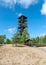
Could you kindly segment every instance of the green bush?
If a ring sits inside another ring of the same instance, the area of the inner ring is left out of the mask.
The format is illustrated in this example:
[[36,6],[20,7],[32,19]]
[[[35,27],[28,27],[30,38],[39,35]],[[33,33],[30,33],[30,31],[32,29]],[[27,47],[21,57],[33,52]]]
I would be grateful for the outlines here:
[[5,41],[6,44],[11,44],[11,40],[10,39],[6,39],[6,43]]

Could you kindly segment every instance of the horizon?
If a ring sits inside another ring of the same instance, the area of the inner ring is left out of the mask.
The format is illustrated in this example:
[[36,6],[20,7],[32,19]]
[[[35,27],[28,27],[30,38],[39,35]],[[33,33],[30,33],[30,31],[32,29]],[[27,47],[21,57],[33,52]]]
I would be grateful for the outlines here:
[[12,37],[15,32],[16,34],[16,32],[18,29],[18,17],[22,15],[26,16],[27,18],[27,24],[28,28],[27,28],[30,35],[30,38],[33,38],[34,37],[46,35],[46,0],[0,0],[0,35],[5,34],[7,37],[8,38],[12,39],[10,38]]

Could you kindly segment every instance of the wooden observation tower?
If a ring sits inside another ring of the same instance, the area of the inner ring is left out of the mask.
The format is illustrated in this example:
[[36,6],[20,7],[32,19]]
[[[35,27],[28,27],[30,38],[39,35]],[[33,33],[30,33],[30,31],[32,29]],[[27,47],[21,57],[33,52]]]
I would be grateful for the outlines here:
[[[26,30],[27,26],[27,17],[26,17],[23,15],[21,15],[18,19],[18,30],[20,37],[17,39],[21,38],[22,34],[25,28]],[[26,44],[24,45],[29,45],[30,46],[32,42],[29,37],[29,35],[27,31],[26,39],[24,43]]]
[[27,29],[27,17],[26,17],[22,15],[18,18],[18,30],[20,35],[22,35],[22,31],[23,32],[26,27]]

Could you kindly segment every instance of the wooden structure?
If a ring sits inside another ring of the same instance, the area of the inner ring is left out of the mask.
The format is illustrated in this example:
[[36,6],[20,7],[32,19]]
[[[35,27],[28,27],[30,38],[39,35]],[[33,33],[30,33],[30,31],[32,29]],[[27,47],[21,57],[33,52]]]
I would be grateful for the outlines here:
[[28,39],[25,41],[25,45],[29,46],[33,46],[32,41],[33,40]]
[[18,19],[19,24],[18,22],[18,30],[21,36],[23,31],[27,26],[27,17],[26,17],[22,15],[22,17],[21,15]]
[[[27,17],[26,17],[22,15],[22,17],[21,15],[18,19],[18,31],[20,35],[21,37],[22,35],[22,34],[25,28],[27,28]],[[32,42],[29,38],[27,40],[27,37],[24,44],[30,46],[31,46]]]

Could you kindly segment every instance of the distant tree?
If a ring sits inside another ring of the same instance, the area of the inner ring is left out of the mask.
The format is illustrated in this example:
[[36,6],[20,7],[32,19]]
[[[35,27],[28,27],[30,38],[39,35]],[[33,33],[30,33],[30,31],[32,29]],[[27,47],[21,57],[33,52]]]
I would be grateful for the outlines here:
[[7,44],[11,44],[11,40],[7,38],[5,43]]
[[43,38],[43,43],[46,43],[46,34]]
[[4,44],[5,43],[6,35],[0,35],[0,44]]
[[36,38],[33,38],[31,39],[33,44],[36,44]]
[[39,43],[42,44],[43,44],[43,37],[41,37],[43,36],[39,37]]
[[45,36],[37,37],[36,38],[32,38],[32,42],[35,44],[46,44],[46,34]]
[[12,43],[15,44],[20,42],[20,36],[18,32],[17,32],[13,35],[12,39]]
[[39,37],[36,37],[36,43],[39,43],[40,39]]

